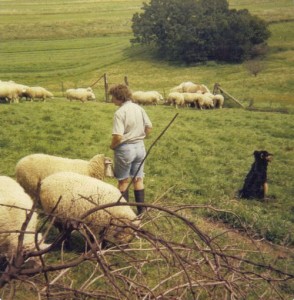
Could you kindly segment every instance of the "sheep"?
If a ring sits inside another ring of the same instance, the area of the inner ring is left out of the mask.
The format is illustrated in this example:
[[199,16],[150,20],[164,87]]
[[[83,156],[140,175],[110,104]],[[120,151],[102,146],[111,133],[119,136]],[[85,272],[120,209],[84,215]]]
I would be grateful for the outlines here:
[[156,105],[160,102],[163,101],[163,97],[162,96],[159,92],[155,91],[137,91],[132,93],[132,98],[133,102],[140,104],[145,105],[151,104]]
[[193,105],[201,110],[204,108],[213,108],[214,106],[213,100],[212,97],[213,95],[209,93],[201,94],[203,93],[182,93],[187,100],[186,99],[186,103],[188,102],[193,103]]
[[202,104],[202,108],[211,109],[209,108],[214,108],[213,96],[214,96],[213,94],[209,93],[204,93],[202,96],[203,101]]
[[210,94],[210,91],[207,86],[206,86],[202,84],[196,84],[188,86],[185,90],[187,92],[194,93],[198,92],[205,93],[209,92]]
[[20,84],[18,84],[12,81],[1,81],[0,84],[0,98],[10,103],[18,103],[20,98],[26,90],[27,86]]
[[[55,207],[53,214],[56,216],[55,224],[59,229],[68,228],[66,225],[71,224],[74,230],[77,223],[75,221],[80,220],[83,214],[100,205],[115,203],[120,199],[119,203],[126,203],[126,200],[123,198],[119,189],[108,183],[102,181],[98,179],[72,172],[61,172],[50,175],[41,181],[40,194],[40,199],[42,207],[45,213],[51,214]],[[87,225],[92,233],[101,240],[105,240],[114,243],[127,243],[134,237],[132,226],[138,226],[140,222],[135,213],[130,206],[115,206],[98,210],[84,218],[83,220]]]
[[213,94],[213,99],[215,109],[216,108],[220,108],[220,110],[223,106],[224,102],[224,96],[221,94],[215,94],[214,96]]
[[187,92],[191,93],[202,92],[200,93],[210,92],[206,85],[201,84],[197,84],[187,81],[189,82],[183,82],[179,85],[171,89],[170,92],[182,92],[180,93]]
[[54,95],[50,92],[44,88],[42,87],[36,86],[38,87],[29,87],[26,89],[25,90],[22,96],[33,101],[36,99],[40,99],[44,101],[44,103],[47,98],[54,98]]
[[22,157],[17,164],[15,170],[16,180],[34,200],[37,194],[39,182],[50,174],[63,171],[70,171],[97,178],[98,179],[104,179],[105,176],[111,177],[112,174],[108,174],[112,166],[112,160],[102,154],[97,154],[89,161],[78,159],[65,158],[46,154],[37,153]]
[[195,84],[192,82],[182,82],[181,84],[175,87],[174,87],[171,89],[170,90],[171,94],[173,92],[179,92],[181,93],[186,92],[187,87],[192,86]]
[[197,108],[201,108],[203,104],[203,99],[202,94],[198,93],[182,93],[184,97],[185,104],[188,106],[191,106]]
[[[16,252],[18,245],[18,237],[23,224],[26,220],[27,215],[33,207],[33,201],[20,185],[12,178],[5,176],[0,176],[0,242],[0,254],[9,257],[13,256]],[[23,250],[34,250],[35,246],[35,236],[37,225],[37,213],[34,212],[25,230],[23,241]],[[42,242],[39,246],[42,248],[50,246]],[[38,233],[38,237],[42,238],[42,235]]]
[[66,98],[70,100],[70,101],[74,100],[78,100],[84,103],[85,102],[88,100],[96,100],[95,94],[94,94],[92,89],[89,87],[87,88],[68,89],[67,89],[65,93]]
[[174,105],[177,109],[179,105],[180,106],[184,106],[185,102],[183,93],[177,92],[173,92],[169,93],[169,94],[167,98],[167,103],[171,104],[169,105]]

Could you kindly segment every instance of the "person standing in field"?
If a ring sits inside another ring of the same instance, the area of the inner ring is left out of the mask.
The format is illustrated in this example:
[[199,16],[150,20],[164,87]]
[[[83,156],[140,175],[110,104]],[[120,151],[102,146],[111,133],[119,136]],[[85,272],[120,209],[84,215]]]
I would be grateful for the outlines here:
[[[112,138],[110,147],[114,152],[114,175],[118,182],[118,187],[125,199],[128,201],[129,195],[127,188],[131,179],[133,180],[133,184],[135,200],[138,203],[144,203],[145,193],[143,180],[144,174],[144,163],[142,163],[146,154],[144,139],[152,131],[152,124],[144,109],[139,105],[132,102],[132,93],[126,85],[122,84],[118,84],[111,87],[109,93],[112,97],[112,102],[117,106],[119,106],[114,115],[113,121]],[[138,206],[137,209],[139,215],[144,211],[144,207]]]

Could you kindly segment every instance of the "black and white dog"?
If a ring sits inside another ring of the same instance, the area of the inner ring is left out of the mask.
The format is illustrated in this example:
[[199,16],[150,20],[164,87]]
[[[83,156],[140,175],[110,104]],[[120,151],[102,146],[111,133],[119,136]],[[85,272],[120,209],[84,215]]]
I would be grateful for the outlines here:
[[273,154],[270,153],[264,150],[260,151],[255,150],[253,154],[255,159],[254,163],[252,165],[250,170],[245,179],[243,187],[239,192],[239,197],[242,198],[249,198],[247,199],[253,198],[264,199],[267,194],[268,190],[267,177],[267,170],[268,162],[271,161]]

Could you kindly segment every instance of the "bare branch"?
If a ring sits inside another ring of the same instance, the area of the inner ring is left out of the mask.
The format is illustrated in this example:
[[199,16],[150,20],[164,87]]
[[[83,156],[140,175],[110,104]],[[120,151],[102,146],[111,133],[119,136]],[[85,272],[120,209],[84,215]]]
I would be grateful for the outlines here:
[[[283,299],[285,294],[281,286],[290,283],[294,276],[289,269],[279,267],[271,259],[271,251],[264,251],[253,241],[242,244],[235,240],[232,241],[226,237],[230,233],[227,229],[215,231],[209,234],[196,225],[192,217],[197,209],[210,209],[217,213],[233,213],[208,206],[185,205],[165,206],[157,199],[155,204],[140,204],[148,209],[141,220],[140,226],[112,220],[108,226],[118,226],[123,230],[131,229],[135,237],[132,242],[124,245],[118,244],[109,244],[103,248],[103,234],[94,235],[90,225],[85,222],[87,216],[99,210],[127,205],[136,207],[137,203],[128,203],[118,202],[97,206],[83,214],[78,220],[74,219],[68,220],[69,224],[75,223],[74,230],[79,233],[85,244],[84,252],[60,253],[61,259],[56,259],[54,263],[46,258],[45,254],[56,255],[52,251],[52,247],[42,250],[24,252],[21,246],[16,254],[21,264],[17,269],[14,260],[9,260],[7,269],[0,274],[0,281],[3,287],[14,280],[24,285],[33,285],[36,296],[51,299],[77,298],[96,299],[197,299],[205,298],[212,299],[248,299],[252,298],[261,299],[265,297],[270,300]],[[25,267],[25,259],[31,259],[38,256],[42,264]],[[80,279],[76,270],[82,270],[86,264],[89,275],[84,279]],[[66,235],[67,229],[57,235],[53,244],[58,245]],[[54,210],[44,218],[48,221],[54,217]],[[246,237],[251,241],[250,234],[245,229]],[[20,235],[25,233],[24,225],[19,232]],[[232,214],[240,221],[240,227],[242,223],[236,214]],[[248,244],[255,247],[247,248]]]

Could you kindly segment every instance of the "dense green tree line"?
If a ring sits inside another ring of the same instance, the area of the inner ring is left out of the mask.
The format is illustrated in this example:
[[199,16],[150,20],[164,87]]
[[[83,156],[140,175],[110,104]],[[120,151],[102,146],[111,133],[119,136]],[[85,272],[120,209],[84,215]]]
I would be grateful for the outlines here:
[[132,28],[134,36],[131,43],[150,44],[155,45],[158,53],[170,60],[174,60],[183,61],[188,63],[199,62],[203,62],[211,60],[234,62],[240,62],[260,54],[257,50],[261,48],[269,37],[270,33],[265,22],[261,19],[252,15],[245,9],[240,10],[230,9],[227,0],[151,0],[149,4],[144,3],[142,8],[143,12],[134,14],[132,20]]

